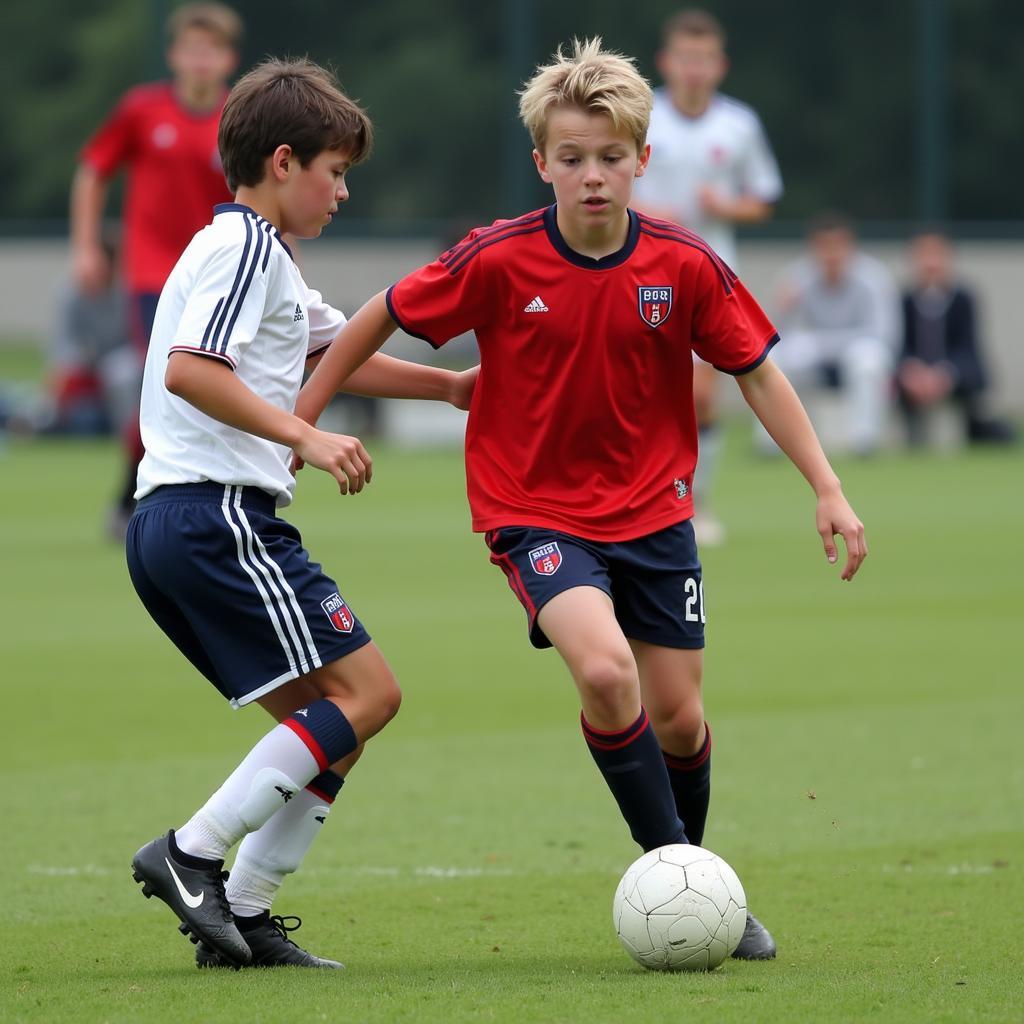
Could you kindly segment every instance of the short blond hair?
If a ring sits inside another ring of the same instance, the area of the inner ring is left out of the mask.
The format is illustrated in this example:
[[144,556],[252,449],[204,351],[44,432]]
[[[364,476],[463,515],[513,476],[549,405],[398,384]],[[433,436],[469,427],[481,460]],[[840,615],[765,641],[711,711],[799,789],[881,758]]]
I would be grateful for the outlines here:
[[519,113],[536,149],[543,154],[546,141],[548,120],[552,111],[559,108],[577,108],[590,113],[607,115],[617,130],[624,129],[633,137],[639,153],[645,145],[653,102],[651,85],[637,70],[634,59],[615,52],[602,50],[601,37],[589,39],[572,39],[572,54],[564,54],[560,45],[549,64],[540,67],[520,92]]

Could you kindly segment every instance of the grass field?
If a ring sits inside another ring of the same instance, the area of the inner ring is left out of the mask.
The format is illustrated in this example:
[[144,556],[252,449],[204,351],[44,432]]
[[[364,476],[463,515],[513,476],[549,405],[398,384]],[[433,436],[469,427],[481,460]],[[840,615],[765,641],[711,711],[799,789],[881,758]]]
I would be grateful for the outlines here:
[[720,481],[720,506],[731,532],[729,545],[704,555],[709,611],[706,704],[716,734],[714,797],[706,842],[737,868],[753,908],[780,941],[776,963],[734,963],[706,976],[643,973],[619,948],[610,923],[610,900],[621,871],[636,855],[578,733],[575,698],[555,655],[530,649],[518,606],[468,527],[457,454],[378,451],[374,484],[359,498],[337,499],[326,479],[307,470],[291,515],[391,660],[406,690],[403,711],[354,772],[304,870],[287,883],[276,909],[305,918],[299,941],[348,964],[345,973],[197,972],[166,907],[141,898],[128,873],[136,847],[189,815],[270,723],[257,709],[234,714],[154,629],[129,586],[120,550],[101,538],[102,508],[118,471],[115,451],[104,445],[18,442],[0,451],[4,490],[2,545],[2,857],[6,952],[0,965],[0,1020],[29,1022],[546,1021],[622,1022],[1021,1021],[1024,1017],[1024,588],[1021,581],[1024,458],[1016,452],[840,464],[844,482],[867,526],[872,555],[853,585],[841,584],[820,553],[809,492],[787,465],[751,461],[736,447]]

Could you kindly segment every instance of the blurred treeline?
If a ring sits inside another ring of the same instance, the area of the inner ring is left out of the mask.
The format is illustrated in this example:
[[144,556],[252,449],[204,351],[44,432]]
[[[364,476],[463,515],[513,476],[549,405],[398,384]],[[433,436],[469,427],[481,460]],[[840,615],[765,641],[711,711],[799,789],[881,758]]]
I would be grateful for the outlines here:
[[[1024,221],[1024,198],[1017,174],[1024,163],[1024,5],[1018,0],[785,0],[720,0],[706,4],[726,23],[733,66],[724,90],[759,109],[783,170],[787,191],[778,211],[781,221],[797,222],[826,206],[839,206],[866,220],[894,222],[936,215],[973,222]],[[576,35],[601,34],[609,46],[637,56],[643,71],[656,81],[653,59],[663,18],[682,5],[664,0],[630,3],[623,0],[430,0],[333,0],[237,0],[247,25],[243,67],[267,55],[304,54],[335,66],[346,88],[368,107],[378,127],[378,147],[372,162],[352,173],[349,218],[386,231],[490,219],[543,203],[547,194],[534,180],[526,134],[516,125],[514,89],[558,43]],[[0,217],[9,229],[65,218],[68,186],[78,148],[123,90],[138,81],[163,76],[161,24],[172,4],[155,0],[7,0],[0,11],[0,183]],[[944,85],[926,113],[921,74],[928,14],[938,17],[939,68]],[[931,137],[947,141],[936,155],[920,143],[928,116],[942,121]],[[921,197],[926,158],[939,185],[929,205]]]

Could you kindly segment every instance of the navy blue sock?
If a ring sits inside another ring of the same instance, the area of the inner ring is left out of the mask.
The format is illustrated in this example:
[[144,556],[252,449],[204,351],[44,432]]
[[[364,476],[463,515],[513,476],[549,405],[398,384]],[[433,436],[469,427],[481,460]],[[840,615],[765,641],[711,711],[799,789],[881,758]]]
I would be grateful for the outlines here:
[[350,754],[359,744],[351,724],[338,706],[329,699],[320,699],[294,712],[280,723],[295,732],[310,751],[316,760],[322,773],[332,764]]
[[634,839],[645,851],[665,845],[683,841],[683,826],[676,810],[665,761],[645,710],[641,708],[640,717],[625,730],[609,732],[593,729],[581,713],[582,729],[590,751],[617,803]]
[[344,778],[333,771],[329,770],[323,772],[308,783],[305,788],[328,804],[333,803],[344,783]]
[[666,764],[677,811],[684,825],[687,840],[694,845],[701,845],[704,833],[710,798],[711,766],[711,734],[710,729],[705,722],[706,736],[701,749],[691,757],[679,757],[662,752]]

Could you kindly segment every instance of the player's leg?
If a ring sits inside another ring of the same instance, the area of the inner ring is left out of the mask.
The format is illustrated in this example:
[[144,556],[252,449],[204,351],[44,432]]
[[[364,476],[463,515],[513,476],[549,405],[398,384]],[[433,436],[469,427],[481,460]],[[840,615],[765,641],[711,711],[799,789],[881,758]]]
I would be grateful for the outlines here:
[[537,648],[555,646],[567,664],[581,697],[582,726],[586,742],[634,837],[645,850],[677,841],[683,830],[674,809],[664,763],[639,696],[639,683],[630,649],[615,619],[606,568],[601,559],[600,546],[558,532],[511,526],[487,534],[492,563],[503,569],[510,587],[527,612],[531,641]]
[[711,768],[711,733],[705,722],[701,688],[703,665],[703,650],[666,647],[631,639],[630,644],[637,664],[643,698],[664,757],[678,813],[683,823],[687,841],[697,845],[702,843],[710,798]]
[[[676,810],[685,827],[687,841],[702,844],[710,796],[711,736],[704,720],[702,684],[705,613],[703,577],[691,522],[682,522],[637,540],[609,546],[609,564],[616,595],[616,612],[624,633],[628,636],[637,667],[643,699],[649,713],[668,772]],[[775,943],[757,919],[748,914],[747,929],[733,956],[746,959],[765,959],[775,956]]]
[[641,705],[639,683],[631,650],[616,621],[611,600],[604,591],[588,586],[573,588],[555,596],[539,610],[538,624],[566,662],[580,696],[582,730],[591,754],[614,797],[635,841],[645,850],[680,841],[682,828],[674,805],[663,760],[645,708]]
[[[147,498],[129,525],[129,546],[140,569],[161,593],[166,594],[191,627],[212,668],[206,673],[224,694],[240,705],[265,696],[299,675],[309,676],[311,700],[291,713],[260,740],[227,779],[184,826],[143,849],[135,859],[149,871],[166,846],[176,858],[191,858],[194,867],[219,865],[230,848],[247,834],[258,829],[331,765],[347,758],[389,719],[397,706],[397,686],[378,652],[375,657],[368,635],[337,593],[336,586],[307,555],[295,528],[273,516],[273,499],[260,491],[215,485],[168,487]],[[352,661],[360,666],[340,670],[332,663]],[[320,678],[334,681],[331,687],[317,684]]]
[[723,442],[722,432],[719,420],[719,400],[720,374],[709,364],[695,357],[693,367],[693,389],[695,413],[698,427],[699,456],[694,475],[693,489],[695,506],[694,523],[699,543],[710,547],[725,541],[725,528],[712,511],[711,498],[714,477],[720,459]]

